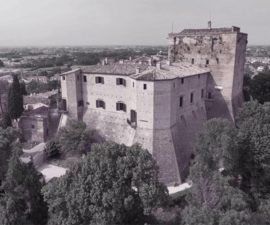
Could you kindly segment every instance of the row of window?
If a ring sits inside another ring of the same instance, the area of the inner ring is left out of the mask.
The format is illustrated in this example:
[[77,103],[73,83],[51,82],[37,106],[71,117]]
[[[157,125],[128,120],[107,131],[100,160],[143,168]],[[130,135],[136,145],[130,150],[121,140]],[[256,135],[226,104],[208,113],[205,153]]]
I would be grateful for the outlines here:
[[[179,99],[179,107],[183,107],[184,101],[184,96],[180,96]],[[194,93],[191,93],[190,96],[190,103],[193,103],[194,101]],[[207,98],[210,99],[212,98],[212,93],[210,92],[208,92]],[[201,98],[204,98],[204,89],[201,89]]]
[[[122,111],[126,112],[126,104],[122,102],[117,102],[116,105],[116,110],[118,111]],[[96,100],[96,108],[101,108],[105,109],[106,107],[106,103],[102,100],[98,99],[100,100]]]
[[[208,60],[207,58],[205,64],[206,66],[210,64],[209,58]],[[195,60],[193,57],[191,60],[191,64],[195,64]],[[219,58],[216,58],[216,61],[218,65],[219,63]]]
[[[119,85],[126,86],[126,80],[122,78],[116,78],[116,85]],[[98,84],[102,84],[106,83],[104,81],[104,77],[102,77],[98,76],[100,77],[95,77],[95,83]],[[147,88],[147,84],[143,84],[143,89],[146,90]],[[84,74],[84,82],[87,82],[87,78]],[[133,88],[134,86],[134,81],[133,83]]]

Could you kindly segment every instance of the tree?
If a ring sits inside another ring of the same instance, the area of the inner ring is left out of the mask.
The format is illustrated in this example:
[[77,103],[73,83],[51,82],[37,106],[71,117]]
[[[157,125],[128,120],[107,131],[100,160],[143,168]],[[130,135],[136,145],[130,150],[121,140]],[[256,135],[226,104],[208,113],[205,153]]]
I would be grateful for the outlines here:
[[78,154],[87,153],[88,149],[89,151],[91,147],[91,143],[102,142],[102,138],[99,135],[97,131],[94,131],[88,130],[85,123],[71,120],[66,127],[62,128],[61,129],[57,137],[57,142],[58,140],[60,147],[61,145],[61,153],[68,154]]
[[97,144],[92,146],[92,149],[83,160],[72,167],[63,177],[54,180],[47,184],[43,190],[45,200],[48,204],[49,210],[49,225],[63,225],[80,224],[84,225],[91,224],[138,224],[140,219],[144,216],[151,214],[152,210],[162,204],[167,198],[167,188],[158,181],[158,167],[151,154],[137,145],[129,147],[112,143],[105,143],[101,145]]
[[0,67],[4,67],[5,66],[2,60],[0,60]]
[[[237,139],[237,148],[239,157],[237,159],[236,165],[234,169],[235,173],[238,173],[241,177],[241,189],[252,196],[255,200],[259,198],[265,198],[270,192],[270,103],[266,103],[262,105],[257,102],[250,102],[245,104],[239,113],[236,123],[238,130]],[[256,204],[253,202],[255,207],[256,209]]]
[[0,127],[0,185],[2,180],[4,180],[6,172],[7,172],[8,165],[8,161],[11,155],[13,146],[15,145],[15,142],[18,137],[18,133],[12,128],[10,128],[4,129]]
[[20,84],[21,88],[21,94],[23,95],[27,95],[26,86],[24,81],[23,80]]
[[190,170],[190,178],[193,182],[192,188],[191,188],[187,198],[188,206],[182,211],[182,224],[187,225],[195,225],[199,224],[212,225],[238,225],[249,224],[250,213],[246,199],[245,194],[238,189],[231,186],[233,178],[225,176],[222,171],[225,171],[233,165],[231,154],[235,150],[234,143],[235,130],[229,121],[217,119],[215,119],[206,123],[205,127],[200,134],[196,145],[195,152],[196,156],[193,164]]
[[5,99],[5,98],[7,95],[9,87],[9,83],[6,81],[2,80],[1,82],[0,80],[0,114],[6,112],[6,108],[4,107]]
[[48,159],[53,158],[59,156],[60,152],[60,146],[58,142],[54,140],[50,140],[46,145],[44,151],[47,158]]
[[18,79],[17,75],[14,75],[13,78],[13,82],[10,88],[9,87],[8,98],[8,112],[11,118],[11,119],[15,119],[17,120],[22,114],[24,109],[23,106],[23,96],[21,90],[21,86]]
[[269,102],[270,100],[270,73],[269,71],[267,72],[261,73],[256,76],[251,80],[250,85],[250,93],[253,98],[258,101],[262,104],[265,102]]
[[5,113],[1,121],[0,122],[0,128],[1,126],[4,130],[5,129],[9,127],[12,127],[12,122],[10,117],[9,114]]
[[34,225],[38,224],[41,225],[46,224],[47,220],[47,209],[46,205],[43,200],[43,196],[41,194],[42,182],[41,184],[42,175],[37,172],[32,162],[26,164],[22,162],[19,157],[21,149],[17,147],[18,148],[14,148],[12,156],[9,165],[7,173],[6,178],[2,186],[4,191],[4,196],[0,198],[0,203],[2,210],[0,220],[0,225]]

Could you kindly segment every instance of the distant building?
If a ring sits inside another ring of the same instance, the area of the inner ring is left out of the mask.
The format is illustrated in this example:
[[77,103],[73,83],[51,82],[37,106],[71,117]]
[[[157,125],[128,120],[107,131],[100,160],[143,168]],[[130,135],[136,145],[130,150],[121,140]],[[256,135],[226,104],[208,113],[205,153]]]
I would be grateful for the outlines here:
[[236,113],[243,101],[242,94],[247,34],[241,33],[239,28],[210,28],[202,29],[185,30],[179,33],[169,33],[169,62],[157,62],[155,66],[139,64],[116,64],[91,66],[67,72],[61,75],[62,98],[64,107],[71,118],[84,121],[90,128],[99,130],[106,139],[125,144],[130,146],[135,143],[139,143],[152,154],[157,161],[160,169],[160,180],[168,184],[181,183],[187,175],[194,141],[204,122],[211,118],[227,118],[233,121]]
[[44,106],[42,106],[42,107],[31,110],[25,111],[21,117],[18,123],[19,129],[21,130],[22,136],[23,141],[28,142],[35,142],[39,143],[48,141],[49,135],[49,108]]

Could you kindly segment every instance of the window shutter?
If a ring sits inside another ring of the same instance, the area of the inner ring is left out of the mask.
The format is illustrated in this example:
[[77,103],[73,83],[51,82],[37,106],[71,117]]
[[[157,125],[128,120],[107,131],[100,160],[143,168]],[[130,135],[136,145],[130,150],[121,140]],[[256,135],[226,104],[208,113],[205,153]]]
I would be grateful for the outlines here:
[[99,101],[97,100],[96,100],[96,107],[97,109],[99,105]]
[[98,83],[98,77],[95,77],[95,82]]
[[116,84],[119,85],[120,83],[120,79],[118,78],[116,78]]
[[101,83],[104,84],[104,79],[105,78],[101,77]]
[[126,81],[127,80],[123,79],[123,85],[126,86]]
[[116,110],[119,111],[119,103],[116,103]]
[[123,111],[126,112],[126,106],[127,105],[123,104]]

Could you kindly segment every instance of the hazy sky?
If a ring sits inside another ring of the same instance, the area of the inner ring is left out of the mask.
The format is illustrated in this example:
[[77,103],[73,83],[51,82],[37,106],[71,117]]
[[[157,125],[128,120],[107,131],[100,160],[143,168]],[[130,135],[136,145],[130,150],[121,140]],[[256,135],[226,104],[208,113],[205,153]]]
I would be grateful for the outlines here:
[[249,44],[270,44],[270,0],[159,0],[0,0],[0,46],[51,45],[118,45],[141,44],[146,45],[167,44],[166,39],[167,35],[172,29],[172,23],[174,23],[174,31],[180,31],[185,28],[206,28],[211,13],[212,22],[214,27],[230,27],[231,25],[240,26],[243,32],[249,33]]

